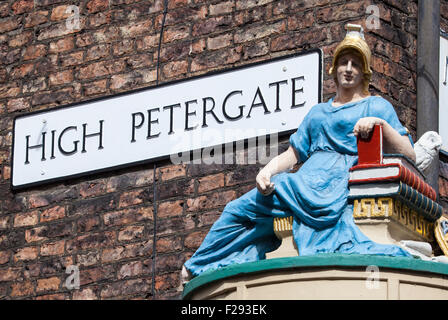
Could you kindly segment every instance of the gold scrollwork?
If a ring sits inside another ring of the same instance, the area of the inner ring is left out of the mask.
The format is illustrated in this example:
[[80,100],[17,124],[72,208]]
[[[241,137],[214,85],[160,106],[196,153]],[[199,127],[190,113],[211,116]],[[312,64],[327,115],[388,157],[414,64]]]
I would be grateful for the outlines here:
[[390,198],[367,198],[354,200],[354,219],[377,218],[385,218],[390,217],[404,226],[409,230],[420,235],[431,242],[434,238],[434,224],[428,221],[418,212],[409,207],[400,200],[389,197]]

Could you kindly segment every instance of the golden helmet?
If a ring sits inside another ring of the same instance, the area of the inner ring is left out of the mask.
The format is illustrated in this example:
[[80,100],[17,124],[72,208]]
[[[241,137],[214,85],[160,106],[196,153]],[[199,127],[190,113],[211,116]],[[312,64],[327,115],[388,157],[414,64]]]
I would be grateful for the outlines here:
[[371,52],[368,45],[365,40],[362,26],[354,24],[347,24],[346,27],[347,33],[345,37],[339,44],[336,48],[333,58],[332,65],[329,70],[329,74],[335,76],[336,64],[339,56],[344,50],[349,49],[353,49],[357,51],[361,56],[363,60],[363,69],[362,71],[365,76],[364,89],[367,91],[372,72],[370,65],[371,57]]

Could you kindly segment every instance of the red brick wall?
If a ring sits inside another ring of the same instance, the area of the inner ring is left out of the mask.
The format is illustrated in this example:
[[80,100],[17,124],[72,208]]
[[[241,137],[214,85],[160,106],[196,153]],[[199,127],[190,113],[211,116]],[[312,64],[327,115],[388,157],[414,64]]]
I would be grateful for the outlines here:
[[[179,274],[183,262],[194,252],[226,203],[252,188],[259,165],[172,165],[167,161],[151,164],[86,177],[14,193],[10,190],[12,127],[14,115],[109,95],[128,90],[155,85],[157,73],[157,50],[163,15],[163,0],[8,0],[0,3],[0,299],[170,299],[180,297]],[[170,0],[160,52],[160,81],[165,82],[315,48],[322,48],[325,60],[324,93],[325,100],[335,92],[334,84],[327,74],[333,50],[345,34],[343,27],[347,22],[366,24],[366,7],[373,3],[380,8],[380,29],[366,31],[366,38],[373,51],[372,67],[375,73],[371,87],[372,94],[381,94],[395,106],[401,120],[415,136],[416,116],[416,59],[417,1],[243,0],[212,1],[202,0]],[[66,288],[66,266],[79,266],[80,290]],[[68,30],[65,26],[70,17],[65,10],[71,4],[77,5],[80,16],[80,30]],[[287,148],[287,139],[282,139],[281,149]],[[155,225],[156,243],[152,243]],[[441,24],[446,25],[446,14]]]

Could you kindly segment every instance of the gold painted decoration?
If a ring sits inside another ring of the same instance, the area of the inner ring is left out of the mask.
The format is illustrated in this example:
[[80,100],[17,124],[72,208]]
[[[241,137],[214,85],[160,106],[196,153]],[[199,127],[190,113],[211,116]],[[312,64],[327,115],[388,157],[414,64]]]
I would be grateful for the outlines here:
[[435,237],[437,241],[445,256],[448,256],[448,219],[443,216],[436,222],[434,230]]
[[[432,241],[434,238],[434,223],[427,220],[418,212],[408,206],[401,201],[390,197],[382,197],[380,198],[369,198],[355,199],[353,203],[353,212],[354,218],[359,220],[366,219],[384,219],[391,218],[405,227],[409,230],[416,233],[424,238],[428,241]],[[448,231],[448,224],[446,229]]]

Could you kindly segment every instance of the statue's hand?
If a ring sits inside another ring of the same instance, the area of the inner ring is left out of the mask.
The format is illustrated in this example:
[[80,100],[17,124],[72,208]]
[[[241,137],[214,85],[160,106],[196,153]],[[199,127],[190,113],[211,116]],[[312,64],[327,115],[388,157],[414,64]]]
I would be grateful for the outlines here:
[[373,127],[377,124],[382,125],[384,124],[384,120],[376,117],[365,117],[358,120],[353,130],[354,135],[358,137],[359,136],[364,139],[368,138],[370,133],[373,129]]
[[271,173],[266,170],[262,169],[258,174],[256,178],[256,185],[259,192],[265,196],[267,196],[273,192],[274,188],[274,183],[271,183],[270,179],[271,177]]

